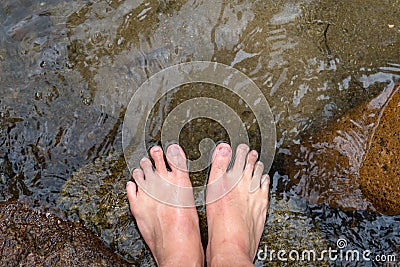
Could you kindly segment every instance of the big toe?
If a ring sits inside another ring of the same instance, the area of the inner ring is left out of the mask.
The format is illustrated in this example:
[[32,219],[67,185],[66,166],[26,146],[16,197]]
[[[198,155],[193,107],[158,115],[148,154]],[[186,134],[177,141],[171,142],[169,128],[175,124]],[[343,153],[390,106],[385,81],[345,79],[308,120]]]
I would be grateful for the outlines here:
[[209,183],[214,181],[223,176],[226,172],[228,167],[231,160],[232,152],[231,146],[225,143],[221,143],[215,148],[212,159],[212,163],[209,178]]

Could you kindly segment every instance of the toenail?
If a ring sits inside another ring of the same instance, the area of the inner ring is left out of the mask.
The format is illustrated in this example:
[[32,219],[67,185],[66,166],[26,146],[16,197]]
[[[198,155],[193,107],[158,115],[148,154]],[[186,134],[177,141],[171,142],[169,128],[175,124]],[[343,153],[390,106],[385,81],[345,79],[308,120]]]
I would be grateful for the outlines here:
[[154,152],[157,152],[161,151],[161,148],[158,146],[156,146],[152,148],[153,153]]
[[248,146],[245,144],[240,144],[238,147],[238,149],[244,150],[248,150]]
[[252,156],[257,157],[258,157],[258,152],[254,150],[252,151],[251,152]]
[[229,155],[230,151],[227,147],[220,147],[217,152],[219,155],[225,155],[223,156]]
[[178,156],[180,154],[180,150],[178,146],[176,145],[172,145],[169,149],[169,154],[172,156]]

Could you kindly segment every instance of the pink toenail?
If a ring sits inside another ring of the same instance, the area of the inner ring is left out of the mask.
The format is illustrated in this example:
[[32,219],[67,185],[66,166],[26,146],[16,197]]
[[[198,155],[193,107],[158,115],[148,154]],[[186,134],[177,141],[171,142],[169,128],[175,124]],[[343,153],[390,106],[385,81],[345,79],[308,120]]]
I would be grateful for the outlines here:
[[251,152],[253,156],[257,157],[258,156],[258,152],[254,150]]
[[224,155],[224,156],[228,155],[230,151],[229,150],[227,147],[220,147],[217,152],[219,155]]
[[160,147],[156,146],[152,148],[153,152],[158,152],[162,149]]

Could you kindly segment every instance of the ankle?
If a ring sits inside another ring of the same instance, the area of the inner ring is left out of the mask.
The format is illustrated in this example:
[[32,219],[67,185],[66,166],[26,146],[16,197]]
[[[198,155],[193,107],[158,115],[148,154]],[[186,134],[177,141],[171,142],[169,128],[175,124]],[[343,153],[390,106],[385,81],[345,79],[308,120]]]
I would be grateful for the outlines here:
[[204,266],[204,254],[202,250],[198,252],[194,251],[186,252],[182,251],[178,251],[180,252],[174,254],[170,253],[168,257],[160,257],[156,258],[157,266],[164,267],[186,266],[191,267],[191,266],[196,267],[200,267]]
[[207,260],[207,266],[210,267],[222,267],[226,266],[229,267],[233,266],[242,267],[254,266],[252,262],[248,256],[243,254],[242,255],[238,255],[238,254],[234,252],[230,252],[229,254],[223,253],[211,254],[211,255]]
[[223,244],[213,246],[209,244],[207,250],[207,267],[220,266],[255,266],[252,264],[252,260],[248,253],[242,248],[240,246]]
[[174,258],[166,259],[160,262],[157,261],[157,266],[162,267],[174,267],[179,266],[198,267],[203,267],[204,265],[204,261],[203,257],[199,258],[191,257],[176,257]]

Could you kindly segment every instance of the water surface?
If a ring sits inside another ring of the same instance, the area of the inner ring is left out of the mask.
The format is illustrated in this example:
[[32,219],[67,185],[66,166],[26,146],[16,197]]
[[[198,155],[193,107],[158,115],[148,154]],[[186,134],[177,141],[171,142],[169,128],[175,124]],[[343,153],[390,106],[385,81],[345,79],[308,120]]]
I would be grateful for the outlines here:
[[[360,210],[347,212],[325,205],[309,206],[290,189],[287,167],[282,165],[280,159],[291,152],[291,146],[301,143],[303,137],[321,131],[330,123],[352,108],[372,98],[400,79],[400,26],[398,19],[400,14],[399,1],[216,1],[56,1],[40,2],[28,1],[3,1],[0,6],[0,88],[2,96],[0,102],[0,201],[27,195],[54,204],[60,196],[60,190],[73,172],[97,159],[106,160],[110,152],[119,150],[122,119],[130,97],[145,79],[162,69],[177,63],[199,60],[217,61],[241,70],[257,84],[269,102],[276,121],[277,131],[277,151],[270,175],[273,179],[271,206],[268,222],[260,247],[273,244],[272,238],[287,239],[287,247],[301,248],[311,243],[334,246],[339,237],[345,238],[351,248],[364,249],[387,254],[399,252],[399,216],[385,216],[373,212]],[[167,113],[183,100],[200,94],[211,97],[221,98],[239,114],[247,126],[252,146],[257,149],[260,136],[253,114],[243,102],[218,87],[202,84],[193,84],[179,88],[172,94],[161,99],[154,113],[153,129],[164,119]],[[180,142],[191,158],[199,157],[198,142],[207,137],[216,141],[229,141],[221,126],[210,120],[195,120],[186,126]],[[158,141],[159,132],[154,129],[147,138],[149,146]],[[122,253],[124,245],[105,241]],[[140,236],[134,235],[138,248],[144,248]],[[200,184],[205,181],[195,175],[192,182]],[[137,255],[124,254],[127,259],[138,260]],[[296,230],[300,224],[304,233],[300,235]]]

